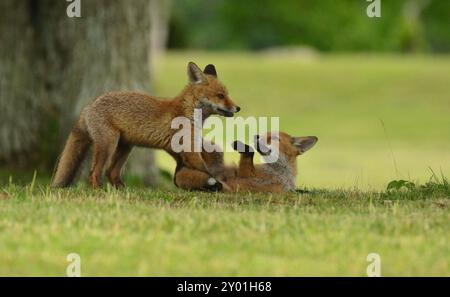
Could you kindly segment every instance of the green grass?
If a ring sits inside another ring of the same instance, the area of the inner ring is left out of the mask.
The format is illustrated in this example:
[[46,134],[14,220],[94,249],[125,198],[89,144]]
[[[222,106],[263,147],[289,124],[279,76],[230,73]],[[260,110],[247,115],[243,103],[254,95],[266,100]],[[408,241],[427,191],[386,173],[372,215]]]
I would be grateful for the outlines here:
[[[34,180],[32,173],[0,172],[0,275],[65,276],[66,256],[74,252],[81,256],[81,269],[84,276],[122,275],[141,276],[178,275],[264,276],[337,275],[366,276],[367,254],[374,252],[381,256],[381,271],[384,276],[450,275],[450,198],[450,187],[446,179],[436,177],[433,171],[450,177],[450,57],[394,56],[319,56],[315,58],[296,56],[268,56],[263,54],[173,52],[157,64],[155,93],[164,96],[173,96],[185,85],[187,60],[194,60],[200,64],[215,63],[234,100],[242,107],[244,116],[280,116],[282,130],[294,135],[317,135],[320,139],[317,146],[300,159],[298,186],[313,190],[308,194],[267,195],[245,194],[232,195],[182,192],[165,183],[162,189],[144,189],[134,177],[127,177],[129,188],[120,192],[109,188],[94,192],[82,184],[67,190],[47,189],[48,177],[40,173]],[[416,183],[414,187],[385,191],[386,187],[392,179],[405,179]],[[158,153],[158,162],[163,169],[173,172],[175,164],[163,153]],[[237,159],[236,153],[226,155],[227,163]]]
[[344,190],[312,190],[310,194],[270,195],[231,195],[148,190],[136,188],[120,191],[109,189],[93,191],[81,186],[67,190],[51,190],[43,186],[18,186],[11,184],[4,187],[0,194],[0,275],[32,275],[65,276],[66,256],[74,252],[81,256],[82,276],[160,276],[201,276],[263,276],[340,275],[365,276],[367,264],[366,258],[369,253],[376,252],[381,256],[382,276],[443,275],[450,276],[449,213],[450,185],[442,183],[414,189],[379,193]]

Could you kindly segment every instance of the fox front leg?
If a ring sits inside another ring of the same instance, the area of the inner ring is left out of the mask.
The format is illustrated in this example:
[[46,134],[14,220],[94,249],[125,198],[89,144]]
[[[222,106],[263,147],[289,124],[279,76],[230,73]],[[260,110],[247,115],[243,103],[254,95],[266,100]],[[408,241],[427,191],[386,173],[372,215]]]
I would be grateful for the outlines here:
[[181,156],[183,164],[188,167],[192,169],[198,170],[206,173],[210,175],[211,175],[201,155],[201,153],[195,152],[183,152]]
[[255,169],[253,161],[254,155],[254,149],[249,146],[239,141],[236,141],[232,143],[232,148],[240,153],[240,158],[238,170],[238,177],[245,178],[251,177],[255,175]]
[[183,189],[188,190],[192,190],[209,191],[216,192],[221,191],[223,186],[222,183],[211,177],[207,173],[186,167],[184,167],[177,170],[175,174],[174,181],[176,186]]

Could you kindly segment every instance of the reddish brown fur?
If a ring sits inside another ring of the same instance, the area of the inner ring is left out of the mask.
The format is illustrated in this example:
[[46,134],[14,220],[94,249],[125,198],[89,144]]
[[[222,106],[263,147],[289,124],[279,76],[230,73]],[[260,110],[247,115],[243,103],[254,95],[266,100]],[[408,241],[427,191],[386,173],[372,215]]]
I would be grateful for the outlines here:
[[[225,192],[267,192],[278,193],[290,191],[295,189],[295,180],[297,172],[297,166],[296,157],[302,154],[316,143],[317,137],[292,137],[286,133],[279,132],[279,145],[280,159],[273,165],[267,164],[253,165],[253,153],[241,153],[239,166],[229,166],[225,167],[223,164],[223,157],[221,153],[215,153],[221,157],[216,158],[214,162],[206,162],[206,158],[204,158],[208,168],[221,168],[221,174],[219,175],[223,184]],[[179,186],[185,189],[198,190],[203,190],[199,185],[204,185],[207,177],[190,168],[183,168],[176,173],[176,181]],[[265,136],[269,145],[272,141],[272,134],[270,133]],[[306,147],[304,143],[296,143],[297,140],[306,140],[311,142]],[[208,160],[214,160],[212,157]]]
[[191,83],[183,89],[179,95],[172,99],[165,100],[137,92],[115,92],[104,94],[87,106],[82,111],[78,123],[70,135],[60,159],[52,182],[52,186],[61,187],[69,186],[73,180],[87,148],[92,144],[93,157],[90,172],[90,183],[95,189],[102,185],[103,168],[107,165],[106,175],[111,183],[117,187],[124,186],[119,175],[134,145],[165,150],[175,158],[178,163],[182,162],[187,167],[209,174],[200,153],[174,153],[171,148],[171,140],[176,130],[171,129],[171,123],[174,118],[182,116],[191,119],[195,108],[202,107],[204,120],[211,114],[221,114],[215,110],[202,106],[201,99],[207,97],[209,103],[227,110],[232,113],[240,110],[229,97],[226,89],[214,75],[205,75],[192,61],[187,68]]

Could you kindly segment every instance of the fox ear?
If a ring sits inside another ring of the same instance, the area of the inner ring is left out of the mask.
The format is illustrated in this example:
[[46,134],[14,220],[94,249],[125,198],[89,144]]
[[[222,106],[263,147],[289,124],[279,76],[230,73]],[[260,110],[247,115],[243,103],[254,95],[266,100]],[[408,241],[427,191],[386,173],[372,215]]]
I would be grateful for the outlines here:
[[203,74],[211,75],[215,77],[217,77],[217,72],[215,66],[212,64],[210,64],[206,66],[203,72],[205,73]]
[[189,62],[188,65],[187,71],[190,83],[195,84],[200,84],[206,82],[206,78],[205,76],[199,67],[193,62]]
[[292,139],[292,143],[298,150],[300,155],[304,153],[310,149],[317,143],[318,139],[316,136],[308,136],[306,137],[293,137]]

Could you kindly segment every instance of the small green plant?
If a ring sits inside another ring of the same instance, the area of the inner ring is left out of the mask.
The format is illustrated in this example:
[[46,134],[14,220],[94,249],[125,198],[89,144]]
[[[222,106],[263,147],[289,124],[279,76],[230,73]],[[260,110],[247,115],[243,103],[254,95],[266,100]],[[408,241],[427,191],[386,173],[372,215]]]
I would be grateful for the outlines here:
[[395,198],[422,199],[426,199],[429,197],[436,196],[436,195],[447,198],[450,198],[450,184],[448,180],[441,171],[441,177],[438,177],[433,170],[430,169],[432,174],[429,181],[424,184],[418,185],[410,181],[404,180],[394,180],[388,183],[386,193],[382,193],[383,197]]
[[402,189],[402,188],[406,188],[406,189],[411,191],[415,189],[416,185],[413,182],[405,180],[394,180],[390,182],[389,182],[387,186],[387,191],[391,191],[394,190],[398,191]]

